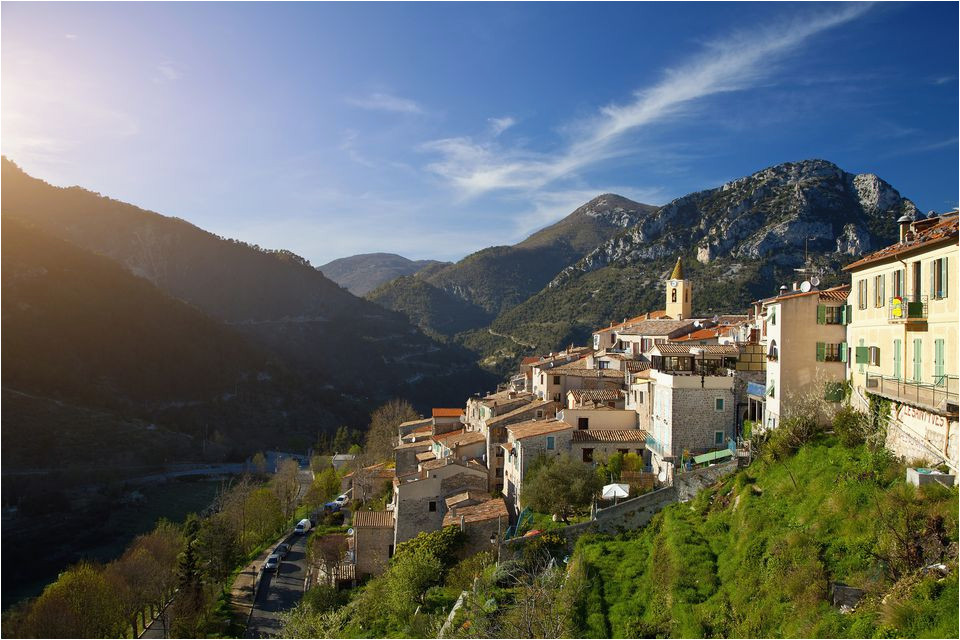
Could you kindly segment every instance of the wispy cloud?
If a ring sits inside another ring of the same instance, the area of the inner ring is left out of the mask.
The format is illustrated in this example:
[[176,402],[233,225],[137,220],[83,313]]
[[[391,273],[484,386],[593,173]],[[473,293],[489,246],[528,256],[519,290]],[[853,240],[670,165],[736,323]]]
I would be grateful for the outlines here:
[[944,75],[946,76],[941,76],[934,78],[931,82],[935,85],[941,85],[949,83],[956,81],[957,77],[953,75]]
[[65,38],[69,40],[75,40],[79,38],[80,37],[76,34],[72,33],[65,33]]
[[175,81],[180,79],[182,75],[172,61],[165,61],[157,65],[156,69],[166,81]]
[[952,147],[956,149],[960,143],[960,139],[956,136],[948,139],[933,142],[917,144],[909,147],[902,147],[879,156],[882,158],[889,158],[920,153],[924,153]]
[[385,93],[374,92],[362,97],[350,97],[345,99],[347,103],[365,110],[383,111],[399,113],[416,114],[423,113],[423,109],[419,104],[412,100]]
[[725,39],[708,44],[702,54],[680,67],[667,70],[659,83],[635,92],[630,102],[601,107],[593,118],[569,126],[572,135],[569,142],[560,152],[548,155],[521,148],[503,146],[496,141],[478,142],[469,137],[455,137],[435,140],[422,145],[422,149],[441,157],[428,165],[428,169],[446,180],[467,197],[504,189],[536,190],[556,180],[573,175],[578,171],[632,151],[625,146],[625,138],[682,113],[698,101],[711,95],[745,90],[764,82],[776,69],[775,62],[817,34],[855,19],[868,10],[870,4],[853,4],[836,11],[805,15],[794,20],[763,29],[734,33]]
[[495,138],[516,124],[516,121],[513,117],[507,116],[506,117],[496,118],[489,118],[488,123],[490,127],[491,133]]

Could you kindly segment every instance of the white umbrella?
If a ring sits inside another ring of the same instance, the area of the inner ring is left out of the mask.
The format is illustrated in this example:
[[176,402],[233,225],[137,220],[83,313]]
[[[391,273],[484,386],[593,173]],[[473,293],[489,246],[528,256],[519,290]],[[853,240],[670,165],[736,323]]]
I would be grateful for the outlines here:
[[629,485],[625,484],[618,484],[610,484],[603,487],[602,496],[605,499],[612,499],[625,498],[629,496]]

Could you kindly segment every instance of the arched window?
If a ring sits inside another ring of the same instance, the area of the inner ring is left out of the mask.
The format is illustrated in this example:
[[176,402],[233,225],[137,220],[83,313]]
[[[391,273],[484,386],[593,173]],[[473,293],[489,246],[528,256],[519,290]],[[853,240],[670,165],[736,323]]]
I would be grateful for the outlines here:
[[684,296],[685,301],[689,301],[689,289],[685,289]]
[[778,360],[778,349],[777,345],[776,340],[771,340],[769,347],[767,356],[768,360],[774,361]]
[[672,288],[671,298],[671,302],[677,302],[677,292],[676,288]]

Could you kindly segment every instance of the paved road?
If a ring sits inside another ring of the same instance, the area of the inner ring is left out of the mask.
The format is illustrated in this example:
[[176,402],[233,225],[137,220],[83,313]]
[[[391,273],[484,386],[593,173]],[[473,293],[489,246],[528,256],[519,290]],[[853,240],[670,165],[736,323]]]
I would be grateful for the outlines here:
[[294,535],[291,539],[291,550],[282,563],[278,574],[267,573],[263,574],[248,628],[245,638],[259,638],[277,636],[281,631],[281,624],[279,614],[292,608],[298,603],[303,594],[304,581],[306,576],[306,535]]

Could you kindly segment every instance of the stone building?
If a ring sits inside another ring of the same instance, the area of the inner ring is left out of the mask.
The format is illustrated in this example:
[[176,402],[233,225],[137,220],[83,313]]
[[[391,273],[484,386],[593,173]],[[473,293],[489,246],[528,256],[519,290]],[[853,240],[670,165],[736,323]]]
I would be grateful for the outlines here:
[[471,504],[463,503],[451,508],[444,517],[443,526],[459,526],[465,535],[465,542],[459,554],[464,557],[484,551],[496,551],[496,546],[510,525],[509,513],[502,497]]
[[362,510],[353,512],[353,521],[352,525],[353,533],[352,546],[356,567],[356,575],[358,579],[379,575],[384,571],[394,551],[394,529],[395,525],[393,513],[389,511],[367,511]]
[[396,523],[394,535],[394,545],[414,537],[421,531],[433,531],[441,528],[446,509],[445,498],[466,491],[487,492],[487,470],[483,465],[457,462],[450,459],[423,462],[416,473],[397,477],[394,481],[392,508]]
[[571,450],[572,433],[575,429],[565,422],[554,419],[533,420],[507,426],[507,440],[502,446],[505,452],[503,496],[505,496],[507,507],[514,515],[518,510],[519,498],[522,488],[523,480],[531,464],[541,456],[558,456]]

